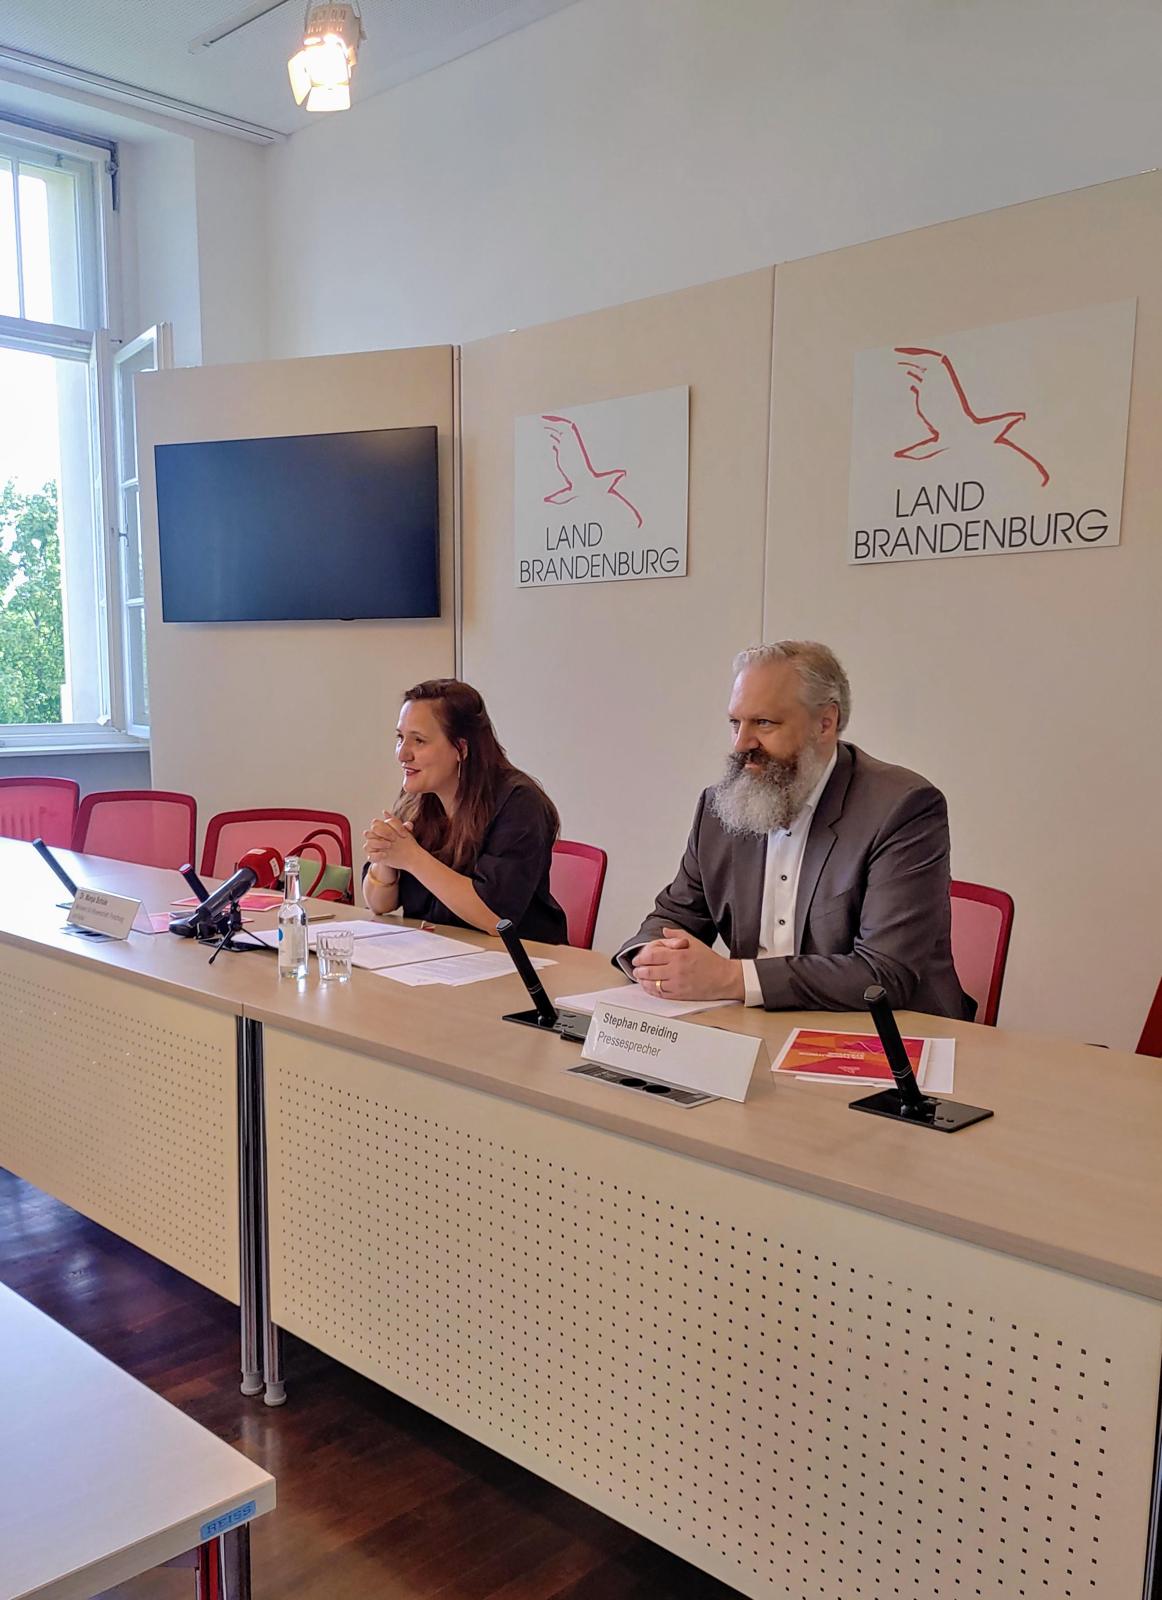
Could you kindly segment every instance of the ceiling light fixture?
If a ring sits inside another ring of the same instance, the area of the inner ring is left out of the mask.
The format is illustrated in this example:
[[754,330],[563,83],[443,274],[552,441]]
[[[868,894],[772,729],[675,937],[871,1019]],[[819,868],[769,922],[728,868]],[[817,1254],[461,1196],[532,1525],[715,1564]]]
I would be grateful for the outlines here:
[[347,110],[350,106],[350,84],[360,44],[365,37],[358,3],[307,4],[301,49],[287,63],[295,103],[312,112]]

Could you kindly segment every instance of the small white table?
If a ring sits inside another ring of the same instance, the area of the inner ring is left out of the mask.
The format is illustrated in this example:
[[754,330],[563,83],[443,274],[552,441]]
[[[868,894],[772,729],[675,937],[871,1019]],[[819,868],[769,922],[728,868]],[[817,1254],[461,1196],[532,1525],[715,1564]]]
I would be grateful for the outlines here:
[[198,1593],[224,1600],[249,1600],[249,1521],[275,1506],[275,1479],[9,1290],[0,1284],[0,1600],[82,1600],[186,1552],[197,1551]]

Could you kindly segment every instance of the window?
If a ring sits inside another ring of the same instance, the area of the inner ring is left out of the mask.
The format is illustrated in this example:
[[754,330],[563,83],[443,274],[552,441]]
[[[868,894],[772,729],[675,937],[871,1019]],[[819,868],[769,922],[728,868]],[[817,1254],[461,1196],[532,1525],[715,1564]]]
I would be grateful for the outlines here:
[[120,349],[109,327],[109,258],[105,247],[112,216],[106,160],[69,141],[0,133],[0,749],[102,747],[149,735],[132,380],[135,373],[168,362],[167,330],[154,330]]

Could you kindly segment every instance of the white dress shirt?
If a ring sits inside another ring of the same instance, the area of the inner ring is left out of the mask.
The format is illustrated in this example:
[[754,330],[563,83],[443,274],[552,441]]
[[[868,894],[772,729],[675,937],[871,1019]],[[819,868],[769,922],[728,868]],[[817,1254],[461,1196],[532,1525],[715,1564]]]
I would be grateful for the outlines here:
[[[795,953],[795,910],[804,850],[817,804],[836,764],[838,754],[834,752],[819,781],[789,828],[774,830],[767,835],[763,896],[760,916],[759,957],[785,957]],[[763,1006],[763,997],[755,960],[744,960],[742,964],[746,1006]]]

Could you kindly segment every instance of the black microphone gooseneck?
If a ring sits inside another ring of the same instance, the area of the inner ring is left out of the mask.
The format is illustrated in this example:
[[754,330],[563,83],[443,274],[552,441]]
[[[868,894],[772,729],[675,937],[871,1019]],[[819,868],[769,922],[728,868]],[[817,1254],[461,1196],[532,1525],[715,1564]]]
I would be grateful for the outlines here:
[[547,1028],[555,1028],[558,1021],[558,1011],[547,994],[518,936],[511,920],[503,919],[496,924],[496,934],[501,938],[534,1005],[541,1025]]
[[194,869],[192,863],[186,863],[179,868],[179,872],[193,892],[200,905],[210,897],[210,892],[204,885]]
[[864,997],[882,1045],[902,1103],[902,1114],[925,1114],[930,1102],[921,1092],[900,1034],[894,1014],[884,989],[879,985],[870,987],[864,992]]
[[43,839],[38,837],[31,841],[32,846],[38,853],[58,878],[70,896],[75,897],[78,890],[77,885],[58,861]]

